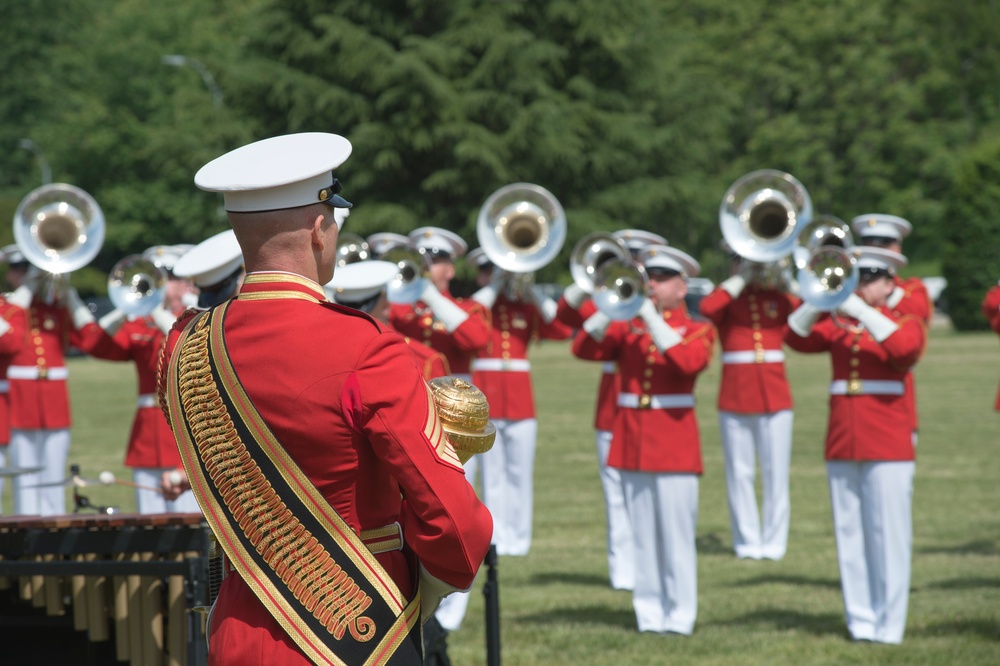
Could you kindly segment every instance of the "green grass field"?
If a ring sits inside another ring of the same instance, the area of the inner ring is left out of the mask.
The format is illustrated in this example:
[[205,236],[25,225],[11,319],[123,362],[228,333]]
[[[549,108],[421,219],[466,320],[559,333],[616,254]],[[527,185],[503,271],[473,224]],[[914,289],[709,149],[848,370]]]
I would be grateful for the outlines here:
[[[705,472],[701,482],[698,531],[699,616],[693,637],[667,638],[636,633],[630,593],[611,591],[607,582],[603,509],[591,425],[599,366],[572,359],[566,344],[545,344],[532,352],[540,428],[535,480],[535,534],[529,557],[500,559],[503,662],[512,665],[769,664],[937,664],[941,665],[1000,664],[1000,443],[997,432],[1000,416],[992,410],[1000,373],[1000,348],[994,335],[958,334],[936,330],[916,373],[921,425],[915,492],[913,573],[906,639],[901,647],[852,643],[846,636],[822,450],[829,374],[828,357],[790,354],[788,365],[796,402],[791,486],[792,515],[788,554],[781,562],[736,560],[732,554],[715,406],[719,374],[718,358],[699,381],[698,394]],[[79,464],[88,477],[109,469],[120,478],[131,478],[122,462],[136,394],[133,367],[77,358],[70,363],[74,424],[70,462]],[[482,584],[477,582],[464,626],[449,638],[454,666],[485,664]],[[86,490],[91,501],[135,510],[130,489],[100,487]],[[4,490],[4,508],[11,508],[9,488]]]

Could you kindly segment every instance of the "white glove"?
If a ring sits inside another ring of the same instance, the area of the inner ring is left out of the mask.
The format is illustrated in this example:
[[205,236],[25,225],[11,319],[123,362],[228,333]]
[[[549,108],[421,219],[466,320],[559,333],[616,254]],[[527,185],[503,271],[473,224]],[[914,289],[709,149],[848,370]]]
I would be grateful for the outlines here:
[[746,286],[747,281],[742,272],[733,275],[719,284],[719,287],[726,291],[735,300],[742,292]]
[[578,310],[590,295],[585,290],[575,283],[571,283],[563,292],[563,297],[568,305],[574,310]]
[[448,333],[452,333],[463,323],[468,319],[468,314],[456,304],[441,294],[429,280],[419,299],[427,304],[437,320],[444,324]]
[[64,292],[65,305],[71,314],[74,327],[77,331],[87,325],[95,322],[95,318],[87,306],[80,298],[76,289],[69,285]]
[[508,273],[498,267],[494,266],[492,272],[490,283],[483,287],[473,294],[472,299],[484,306],[487,310],[491,310],[498,296],[504,288],[507,281]]
[[652,301],[646,298],[643,302],[638,314],[646,324],[654,343],[661,353],[682,342],[683,338],[671,327],[664,320],[662,314],[657,310]]
[[899,328],[894,321],[866,303],[857,294],[851,294],[838,309],[844,315],[856,319],[863,324],[877,342],[881,342],[893,334]]
[[11,304],[26,310],[29,308],[34,296],[34,291],[33,286],[26,281],[13,292],[6,300]]
[[530,290],[531,296],[534,302],[541,314],[545,323],[551,323],[556,317],[558,306],[554,300],[546,296],[537,285],[531,285]]
[[589,336],[598,342],[603,341],[608,327],[611,323],[611,319],[601,311],[597,311],[583,322],[582,328]]
[[818,319],[821,316],[822,312],[810,304],[803,302],[797,309],[790,314],[787,321],[790,329],[796,334],[801,337],[807,337]]
[[114,336],[118,331],[127,319],[127,314],[116,308],[102,317],[97,323],[105,332],[108,336]]
[[454,592],[463,591],[459,588],[453,586],[430,575],[421,563],[419,567],[419,584],[421,612],[421,624],[425,623],[433,615],[443,598]]
[[905,295],[905,291],[901,287],[896,286],[890,295],[887,300],[887,304],[890,309],[895,309],[901,301]]
[[165,309],[162,305],[159,305],[152,311],[151,316],[155,324],[164,334],[168,334],[172,328],[177,318],[170,312]]
[[0,317],[0,336],[2,336],[8,332],[11,328],[11,325],[4,319]]

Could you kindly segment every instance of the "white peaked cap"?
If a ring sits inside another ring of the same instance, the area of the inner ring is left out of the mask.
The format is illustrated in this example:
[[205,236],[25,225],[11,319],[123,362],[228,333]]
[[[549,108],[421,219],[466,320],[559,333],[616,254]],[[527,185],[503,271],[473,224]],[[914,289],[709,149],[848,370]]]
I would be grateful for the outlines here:
[[203,190],[223,193],[226,210],[230,212],[256,212],[294,208],[322,202],[328,203],[338,208],[349,208],[351,204],[337,195],[340,183],[335,183],[332,171],[345,162],[352,152],[352,146],[346,138],[334,134],[314,132],[272,137],[243,146],[221,156],[202,167],[195,176],[195,184]]
[[227,230],[211,237],[200,243],[184,254],[174,266],[173,273],[178,277],[192,279],[195,285],[202,288],[214,285],[233,273],[244,263],[241,249],[232,230]]
[[158,245],[150,247],[142,253],[143,258],[168,271],[172,271],[178,260],[188,251],[196,246],[189,244],[179,244],[177,245]]
[[885,214],[866,214],[853,218],[851,225],[855,233],[862,238],[869,236],[886,237],[901,241],[911,233],[912,225],[906,220],[897,216]]
[[638,260],[647,268],[661,268],[678,271],[689,277],[697,276],[700,271],[700,265],[694,258],[682,251],[670,246],[660,245],[650,245],[639,254]]
[[468,245],[460,236],[448,230],[435,227],[421,227],[409,233],[409,244],[411,248],[419,250],[446,252],[454,258],[462,257],[468,251]]
[[492,263],[489,257],[487,256],[482,248],[476,248],[467,255],[466,260],[471,264],[479,268],[486,266]]
[[390,232],[379,232],[371,235],[366,239],[372,252],[377,256],[381,256],[394,248],[406,246],[409,242],[409,237],[401,234]]
[[395,277],[399,270],[398,265],[391,262],[376,260],[367,260],[337,267],[333,278],[325,287],[327,294],[334,302],[349,303],[359,303],[375,297]]
[[905,256],[897,252],[880,247],[870,246],[858,246],[854,248],[859,268],[879,269],[888,270],[894,274],[898,268],[907,265],[907,260]]
[[624,242],[629,250],[634,254],[641,252],[646,246],[653,245],[669,245],[668,241],[663,237],[654,233],[637,229],[625,229],[613,232],[612,235]]
[[17,244],[11,244],[0,249],[0,255],[1,259],[9,264],[27,263],[27,260]]

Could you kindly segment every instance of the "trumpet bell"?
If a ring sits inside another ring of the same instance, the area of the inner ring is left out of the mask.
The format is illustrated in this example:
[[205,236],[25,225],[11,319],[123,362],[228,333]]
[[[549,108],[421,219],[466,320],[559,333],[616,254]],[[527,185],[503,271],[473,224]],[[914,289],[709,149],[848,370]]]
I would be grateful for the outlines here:
[[75,186],[63,183],[57,183],[43,186],[32,191],[21,201],[15,213],[13,230],[16,244],[29,262],[47,272],[57,274],[72,272],[90,263],[99,252],[103,243],[105,230],[104,214],[97,202],[85,191]]
[[858,286],[860,275],[856,260],[849,250],[831,245],[821,247],[814,252],[807,263],[798,273],[799,295],[805,302],[822,311],[831,312],[844,302],[855,290]]
[[418,301],[429,281],[428,274],[428,259],[426,255],[406,247],[399,247],[389,250],[380,259],[397,264],[398,271],[386,289],[386,298],[390,303],[399,304],[412,304]]
[[118,261],[111,269],[108,280],[108,296],[116,308],[129,315],[140,317],[148,315],[164,300],[168,278],[166,272],[154,263],[140,255],[130,255]]
[[481,247],[492,263],[504,270],[516,273],[535,271],[551,262],[560,252],[566,237],[566,216],[561,204],[549,191],[538,185],[527,183],[514,183],[497,190],[489,197],[480,210],[477,222],[477,237]]
[[369,244],[364,238],[356,234],[346,232],[340,234],[338,238],[336,266],[343,266],[372,258],[372,256]]
[[595,276],[592,298],[597,309],[614,321],[627,321],[637,316],[648,291],[649,282],[645,269],[639,264],[631,260],[624,261],[609,261],[600,267]]
[[790,174],[781,171],[768,169],[750,172],[731,185],[724,196],[720,208],[720,225],[723,236],[734,252],[749,260],[763,263],[777,260],[791,253],[795,245],[798,233],[812,219],[812,205],[810,196],[802,184]]
[[596,232],[587,235],[580,239],[574,247],[570,259],[570,270],[573,280],[580,288],[589,293],[593,293],[595,284],[595,278],[599,268],[609,261],[625,262],[630,259],[630,253],[624,242],[611,234],[603,232]]

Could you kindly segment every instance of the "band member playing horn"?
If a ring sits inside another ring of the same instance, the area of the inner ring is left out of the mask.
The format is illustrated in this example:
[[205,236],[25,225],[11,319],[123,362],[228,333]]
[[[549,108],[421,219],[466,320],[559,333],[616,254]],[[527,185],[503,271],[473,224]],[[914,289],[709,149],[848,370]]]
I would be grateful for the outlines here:
[[[1000,283],[990,289],[985,296],[981,307],[983,315],[989,323],[991,329],[998,334],[1000,334]],[[998,391],[995,407],[996,411],[1000,411],[1000,391]]]
[[790,315],[786,343],[797,351],[809,353],[830,352],[833,378],[830,388],[829,419],[825,445],[829,486],[847,625],[852,639],[900,644],[904,634],[908,603],[912,542],[911,506],[915,465],[915,443],[912,430],[912,417],[903,386],[906,375],[922,354],[926,340],[926,328],[920,317],[896,314],[889,305],[896,269],[906,262],[898,252],[876,247],[863,247],[857,260],[860,276],[856,293],[850,293],[836,309],[846,320],[846,326],[828,318],[817,322],[820,312],[807,301]]
[[92,313],[69,282],[67,274],[88,264],[100,250],[104,235],[104,214],[90,195],[74,186],[60,183],[39,187],[23,199],[15,215],[14,233],[20,251],[27,262],[8,267],[7,280],[15,289],[7,301],[25,310],[28,333],[25,346],[12,359],[7,374],[10,388],[11,436],[8,464],[22,468],[42,468],[40,472],[22,474],[14,478],[15,513],[23,515],[58,515],[66,512],[65,493],[71,422],[65,354],[70,344],[88,354],[101,333]]
[[697,376],[708,367],[716,339],[712,324],[690,319],[684,304],[688,276],[696,276],[701,267],[691,256],[670,246],[649,246],[639,255],[649,279],[649,298],[642,298],[637,318],[614,322],[602,309],[587,319],[573,343],[573,353],[584,360],[617,361],[622,382],[608,464],[621,472],[626,505],[635,539],[635,579],[633,602],[639,631],[687,635],[693,631],[697,613],[697,574],[695,542],[699,483],[702,463],[693,392]]
[[[90,352],[93,357],[111,361],[131,361],[135,363],[138,380],[137,410],[129,436],[125,465],[133,470],[137,511],[142,514],[170,512],[194,513],[200,510],[192,493],[188,491],[175,498],[168,498],[152,489],[159,486],[164,472],[182,466],[173,434],[157,401],[157,373],[162,345],[176,318],[185,309],[182,299],[190,289],[190,283],[174,275],[172,271],[179,258],[192,246],[155,246],[145,251],[141,257],[128,257],[117,264],[110,279],[109,294],[117,307],[98,321],[105,334]],[[119,297],[123,287],[114,283],[123,276],[128,286],[146,282],[151,290],[147,293],[130,293],[131,299]]]
[[[700,312],[717,327],[722,350],[722,371],[718,399],[718,413],[724,460],[730,521],[735,553],[740,558],[781,560],[786,551],[790,517],[789,481],[793,418],[791,393],[786,375],[782,345],[788,316],[798,304],[798,299],[761,279],[760,264],[746,261],[731,251],[732,274],[700,302]],[[755,486],[755,472],[759,460],[763,494],[762,511],[758,510]]]
[[383,258],[386,253],[395,248],[403,248],[408,245],[410,240],[408,236],[402,234],[390,232],[379,232],[368,236],[367,241],[372,253],[372,258],[377,259]]
[[[26,322],[24,309],[8,303],[5,296],[0,296],[0,468],[7,465],[7,451],[10,440],[10,420],[9,387],[7,376],[7,370],[14,355],[22,349],[26,340]],[[11,245],[0,250],[0,262],[7,262],[9,267],[27,263],[17,246]],[[0,476],[0,499],[2,499],[4,477]],[[0,506],[0,514],[4,513]]]
[[349,207],[332,172],[350,156],[350,142],[333,134],[309,133],[275,137],[244,146],[213,161],[200,170],[194,180],[201,189],[224,192],[226,210],[243,252],[248,274],[236,298],[177,324],[184,327],[164,377],[168,410],[190,483],[231,564],[239,574],[224,578],[211,623],[210,663],[216,664],[397,663],[422,663],[420,625],[447,592],[469,588],[488,548],[492,529],[491,517],[464,478],[459,458],[444,433],[428,387],[402,341],[361,312],[326,302],[322,285],[333,278],[339,227],[334,210]]
[[[607,464],[611,443],[619,390],[619,377],[616,362],[605,362],[598,389],[594,418],[595,438],[599,475],[604,496],[607,533],[607,556],[610,582],[613,589],[632,590],[634,582],[634,559],[633,536],[626,509],[620,472]],[[571,328],[579,329],[587,318],[596,312],[591,296],[592,284],[589,291],[575,282],[565,289],[558,302],[557,319]],[[667,245],[666,239],[654,233],[636,229],[626,229],[614,232],[611,236],[624,244],[632,258],[636,258],[642,250],[650,245]],[[595,271],[599,264],[592,267]]]

